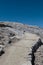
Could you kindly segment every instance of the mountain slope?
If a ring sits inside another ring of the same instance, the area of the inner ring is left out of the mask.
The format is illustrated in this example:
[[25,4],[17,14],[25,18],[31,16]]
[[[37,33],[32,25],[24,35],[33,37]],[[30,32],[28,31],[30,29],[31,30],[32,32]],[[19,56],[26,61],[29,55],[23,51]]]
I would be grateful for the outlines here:
[[[29,55],[32,51],[32,47],[35,45],[39,38],[41,38],[43,41],[43,29],[39,27],[35,26],[32,26],[19,23],[11,22],[0,22],[0,64],[3,65],[32,65],[31,60],[32,59],[30,55]],[[1,56],[2,52],[1,54],[2,49],[5,53],[2,55]]]

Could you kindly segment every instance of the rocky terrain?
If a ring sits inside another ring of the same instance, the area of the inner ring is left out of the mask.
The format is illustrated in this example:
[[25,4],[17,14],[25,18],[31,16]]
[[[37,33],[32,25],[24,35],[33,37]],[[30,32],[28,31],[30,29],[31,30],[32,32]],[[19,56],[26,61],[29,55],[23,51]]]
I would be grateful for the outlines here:
[[34,33],[38,35],[41,35],[39,36],[43,38],[43,28],[41,28],[37,26],[28,25],[19,23],[16,23],[12,22],[14,23],[10,22],[12,23],[6,22],[1,22],[3,23],[7,26],[4,27],[14,28],[15,30],[25,32],[26,31],[27,32]]
[[[36,44],[39,38],[41,38],[42,42],[43,40],[43,28],[42,28],[35,26],[27,25],[19,23],[11,22],[0,22],[0,65],[32,65],[31,59],[32,61],[32,54],[31,56],[32,51],[32,47]],[[34,53],[35,57],[35,62],[34,60],[35,64],[36,65],[43,65],[43,63],[42,64],[38,63],[40,64],[37,63],[37,58],[39,54],[38,52],[37,54],[37,50],[35,54]],[[41,49],[43,48],[38,48]],[[42,55],[43,57],[43,52]],[[40,61],[39,59],[38,62]],[[43,59],[41,60],[43,61]],[[39,49],[39,51],[40,51],[40,50]],[[37,57],[36,58],[36,56],[37,56]],[[34,59],[34,58],[33,57],[33,59]]]

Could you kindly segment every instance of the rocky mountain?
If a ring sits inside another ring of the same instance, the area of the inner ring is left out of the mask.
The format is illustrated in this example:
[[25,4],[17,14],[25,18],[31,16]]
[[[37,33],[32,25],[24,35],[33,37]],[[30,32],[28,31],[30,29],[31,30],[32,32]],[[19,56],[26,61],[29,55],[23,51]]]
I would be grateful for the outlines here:
[[[5,53],[5,55],[3,56],[3,58],[0,59],[0,64],[2,64],[2,65],[6,65],[7,62],[7,65],[17,65],[18,64],[18,65],[27,65],[28,64],[28,65],[33,65],[30,63],[31,56],[28,56],[30,54],[30,52],[33,52],[31,51],[33,46],[34,47],[35,46],[35,48],[34,49],[36,49],[39,45],[38,45],[37,44],[35,45],[36,42],[37,42],[37,40],[40,38],[43,39],[43,28],[37,27],[37,26],[31,26],[31,25],[22,24],[22,23],[16,23],[16,22],[0,22],[0,56],[2,56]],[[5,57],[5,60],[6,62],[4,63],[4,60],[3,59]],[[3,64],[2,64],[2,61],[3,61]],[[13,63],[10,63],[10,62],[13,62]],[[36,65],[37,65],[37,62],[36,62]],[[36,58],[35,60],[38,59]],[[14,51],[16,52],[14,53]],[[8,59],[6,57],[8,57]],[[10,57],[12,58],[10,59]],[[18,60],[17,58],[19,58]],[[15,62],[13,62],[15,60]],[[20,62],[19,64],[18,62]],[[22,62],[24,63],[22,64]],[[24,62],[26,62],[25,64]],[[6,52],[7,49],[7,52]],[[15,63],[15,64],[12,64]],[[10,54],[8,55],[8,54]],[[7,60],[9,60],[7,61]],[[9,62],[9,61],[11,61]],[[23,61],[25,61],[23,62]],[[39,42],[40,43],[40,42]],[[10,46],[11,46],[11,47]],[[31,50],[30,49],[31,49]],[[37,55],[37,54],[36,55]],[[42,54],[43,55],[43,54]],[[33,56],[32,56],[33,57]],[[14,57],[14,58],[13,58]],[[32,59],[33,60],[33,59]],[[22,61],[22,62],[21,62]],[[40,65],[40,64],[39,65]]]
[[[16,30],[17,32],[22,32],[23,34],[24,32],[29,32],[34,34],[36,34],[43,38],[43,28],[41,28],[37,26],[27,25],[26,24],[22,24],[22,23],[15,23],[15,22],[0,22],[1,25],[3,23],[5,25],[6,28],[9,28],[11,30],[12,29],[13,32],[13,29]],[[12,28],[14,28],[12,29]]]
[[[23,36],[25,32],[27,32],[38,35],[39,36],[41,37],[39,38],[43,38],[43,29],[39,27],[35,26],[27,25],[21,23],[11,22],[0,22],[0,45],[3,45],[3,47],[7,45],[8,44],[10,44],[15,41],[14,40],[16,41],[17,39],[21,39]],[[12,40],[13,40],[13,41],[12,41]]]

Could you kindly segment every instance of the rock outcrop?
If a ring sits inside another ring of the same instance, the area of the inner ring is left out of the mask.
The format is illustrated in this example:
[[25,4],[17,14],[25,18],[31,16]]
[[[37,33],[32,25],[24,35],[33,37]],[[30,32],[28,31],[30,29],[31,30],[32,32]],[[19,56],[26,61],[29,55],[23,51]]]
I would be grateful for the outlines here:
[[[42,43],[41,39],[38,40],[38,42],[32,47],[32,53],[31,53],[31,57],[32,59],[31,60],[32,65],[43,65],[43,63],[42,62],[43,62],[43,58],[42,61],[40,60],[41,59],[41,56],[43,57],[43,52],[41,52],[42,51],[42,48],[41,49],[39,49],[40,47],[43,46],[43,43]],[[39,56],[39,57],[38,56]],[[40,62],[41,62],[41,63]]]
[[39,35],[42,39],[43,37],[43,28],[41,28],[37,26],[26,25],[24,24],[12,22],[11,23],[9,22],[1,22],[2,25],[3,23],[5,27],[8,27],[13,28],[20,31],[24,31],[28,32]]

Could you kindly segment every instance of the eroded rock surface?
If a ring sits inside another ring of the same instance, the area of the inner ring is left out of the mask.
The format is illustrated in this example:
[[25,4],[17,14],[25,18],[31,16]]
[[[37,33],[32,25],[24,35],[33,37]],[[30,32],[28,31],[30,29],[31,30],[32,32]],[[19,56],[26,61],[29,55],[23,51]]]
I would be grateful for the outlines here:
[[[42,36],[43,32],[43,28],[42,30],[41,28],[32,26],[24,25],[20,23],[14,23],[10,22],[12,23],[8,22],[0,22],[1,26],[0,24],[0,41],[1,49],[0,50],[2,50],[6,52],[1,56],[0,57],[0,64],[3,65],[32,65],[31,61],[32,59],[31,55],[32,51],[32,47],[35,45],[39,38],[43,38],[43,34]],[[36,61],[37,58],[34,60]],[[37,54],[35,55],[37,56]],[[2,26],[2,24],[3,24],[3,25]],[[36,34],[37,34],[37,35],[36,36]]]

